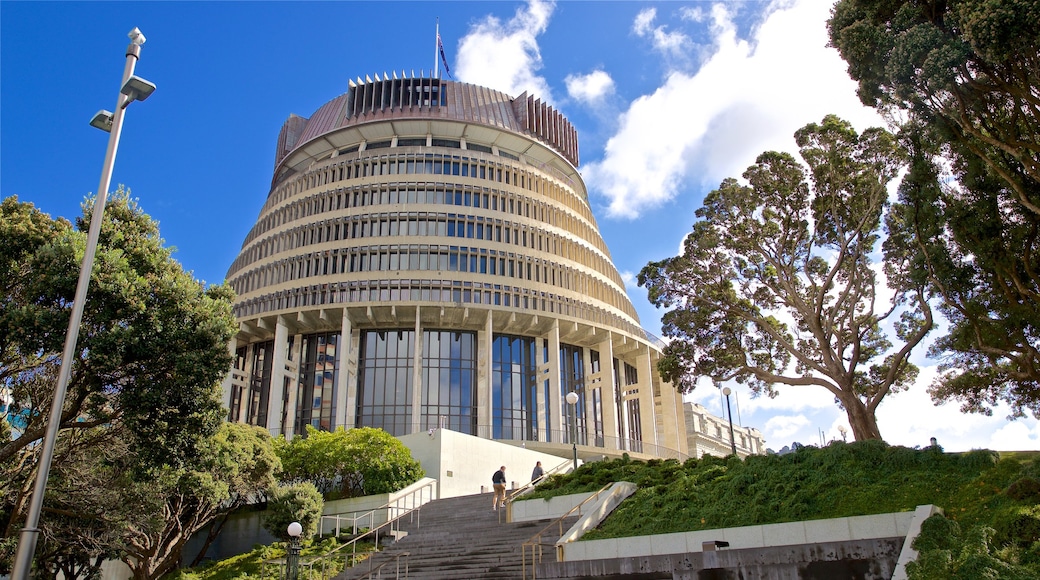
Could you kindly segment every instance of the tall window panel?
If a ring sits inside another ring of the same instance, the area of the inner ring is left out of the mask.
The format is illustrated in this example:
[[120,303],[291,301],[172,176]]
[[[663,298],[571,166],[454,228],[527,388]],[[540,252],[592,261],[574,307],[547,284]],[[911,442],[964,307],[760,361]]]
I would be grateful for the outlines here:
[[310,425],[320,430],[330,431],[336,428],[334,421],[336,410],[335,404],[339,374],[339,333],[331,332],[303,336],[299,386],[297,392],[297,407],[294,432],[301,435],[306,433],[305,425]]
[[[235,422],[239,421],[243,400],[245,387],[237,384],[232,384],[231,389],[229,405],[229,421]],[[233,365],[233,376],[238,377],[247,377],[247,347],[243,346],[236,349],[235,357]]]
[[471,332],[443,331],[423,331],[423,381],[420,430],[441,427],[477,436],[476,377],[476,334]]
[[411,433],[412,375],[415,335],[412,330],[391,330],[387,331],[365,331],[361,333],[359,369],[359,382],[356,427],[380,427],[395,436]]
[[248,400],[249,404],[246,423],[266,428],[268,428],[268,412],[273,361],[273,340],[254,344],[250,378]]
[[[603,414],[602,387],[596,387],[591,389],[592,403],[591,409],[592,415],[591,420],[594,436],[594,445],[600,447],[605,446],[605,438]],[[589,373],[591,377],[601,372],[601,363],[599,351],[589,349],[590,359],[590,368]]]
[[[571,426],[575,425],[577,444],[588,445],[587,431],[584,422],[585,412],[584,367],[581,347],[561,344],[560,352],[561,396],[566,428],[565,441],[572,442],[571,435]],[[566,402],[565,397],[569,392],[574,392],[579,396],[576,405],[571,405]]]
[[492,436],[496,439],[506,439],[537,440],[537,407],[536,396],[537,378],[536,347],[534,338],[503,335],[499,335],[494,338],[492,349]]

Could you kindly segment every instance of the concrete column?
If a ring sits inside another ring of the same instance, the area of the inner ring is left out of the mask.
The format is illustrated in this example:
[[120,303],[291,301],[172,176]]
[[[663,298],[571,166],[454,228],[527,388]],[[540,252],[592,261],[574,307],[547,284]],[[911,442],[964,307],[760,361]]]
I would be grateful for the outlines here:
[[[282,316],[278,316],[276,322],[275,335],[272,354],[273,358],[268,403],[267,423],[269,432],[274,436],[284,433],[285,426],[282,420],[285,371],[287,361],[288,329]],[[290,417],[296,410],[290,409]]]
[[345,307],[342,313],[341,332],[337,350],[338,380],[336,388],[335,415],[333,429],[342,426],[346,429],[354,428],[356,421],[357,391],[357,373],[359,354],[352,331],[352,325]]
[[[651,374],[651,379],[656,386],[660,396],[661,405],[660,430],[659,434],[662,439],[661,444],[682,454],[688,455],[688,449],[685,418],[681,397],[672,384],[661,381],[659,374],[655,372]],[[652,364],[655,364],[655,357],[651,356]]]
[[561,395],[560,341],[559,321],[555,319],[548,335],[548,358],[546,362],[547,376],[540,377],[549,381],[549,387],[548,406],[549,428],[552,440],[556,442],[565,441],[564,430],[566,426],[563,416],[563,399]]
[[483,330],[477,331],[477,430],[476,435],[490,439],[493,438],[492,420],[493,414],[492,381],[491,375],[493,362],[493,320],[489,310]]
[[423,332],[421,321],[421,316],[420,307],[416,305],[416,318],[414,331],[415,333],[412,376],[413,380],[412,397],[412,414],[409,433],[418,432],[421,428],[421,411],[422,391],[423,387],[422,380],[422,370]]
[[649,347],[647,344],[636,357],[638,374],[638,397],[640,409],[641,436],[643,443],[661,444],[657,429],[655,402],[653,387],[653,376],[649,351]]
[[613,347],[612,334],[608,333],[607,339],[597,345],[597,349],[600,355],[600,380],[598,384],[600,388],[603,408],[603,425],[605,440],[605,444],[608,448],[617,446],[619,418],[617,414],[615,379],[613,359]]

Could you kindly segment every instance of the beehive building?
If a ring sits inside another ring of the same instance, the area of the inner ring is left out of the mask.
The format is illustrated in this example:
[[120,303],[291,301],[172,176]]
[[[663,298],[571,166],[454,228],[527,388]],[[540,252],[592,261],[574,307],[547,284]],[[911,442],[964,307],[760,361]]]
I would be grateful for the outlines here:
[[[361,426],[381,427],[396,436],[439,428],[536,447],[570,449],[574,441],[584,455],[621,453],[686,457],[687,443],[682,403],[673,386],[661,382],[655,366],[662,344],[643,330],[599,231],[580,176],[577,132],[561,114],[527,93],[515,98],[483,87],[421,76],[394,75],[351,81],[348,92],[319,107],[309,118],[290,116],[279,133],[271,191],[226,278],[239,295],[233,309],[240,328],[233,345],[237,360],[224,388],[231,420],[265,427],[273,434],[299,434],[308,424],[320,429]],[[571,391],[579,395],[576,405],[565,402]]]

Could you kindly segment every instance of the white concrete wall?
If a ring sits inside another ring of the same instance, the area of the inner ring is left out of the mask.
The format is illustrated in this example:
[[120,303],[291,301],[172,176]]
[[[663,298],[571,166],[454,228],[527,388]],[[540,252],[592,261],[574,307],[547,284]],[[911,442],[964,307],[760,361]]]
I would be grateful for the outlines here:
[[517,522],[548,519],[555,519],[567,513],[594,493],[590,492],[581,494],[575,494],[550,498],[520,499],[512,503],[510,507],[511,513],[510,522]]
[[428,477],[437,479],[439,483],[438,497],[444,498],[475,494],[492,491],[491,477],[501,465],[506,465],[507,488],[511,490],[526,484],[537,461],[541,461],[546,472],[560,464],[571,461],[560,457],[444,429],[437,429],[432,432],[415,433],[398,437],[411,452],[413,458],[420,462]]
[[563,561],[569,561],[702,552],[702,542],[719,540],[729,542],[729,549],[751,548],[907,536],[916,512],[899,512],[885,514],[719,529],[656,535],[582,541],[572,541],[558,546]]

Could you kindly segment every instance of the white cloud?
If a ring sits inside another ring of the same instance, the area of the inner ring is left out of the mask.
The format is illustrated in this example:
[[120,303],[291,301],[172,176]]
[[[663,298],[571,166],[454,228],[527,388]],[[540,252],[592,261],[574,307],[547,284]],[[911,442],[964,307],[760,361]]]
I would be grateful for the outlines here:
[[924,366],[921,371],[915,386],[907,391],[888,396],[878,408],[877,415],[880,432],[889,444],[913,447],[926,445],[930,437],[936,437],[940,445],[947,451],[963,451],[984,447],[1000,451],[1031,449],[1040,448],[1040,422],[1035,418],[1024,418],[1011,422],[1007,422],[1008,408],[1002,405],[994,409],[992,416],[962,413],[958,402],[952,401],[938,406],[933,403],[926,389],[937,373],[937,366]]
[[565,79],[568,95],[573,99],[582,103],[595,105],[614,92],[615,88],[614,82],[609,74],[601,70],[597,70],[585,75],[568,75]]
[[[832,112],[860,127],[883,124],[875,112],[860,105],[845,65],[835,50],[827,48],[825,22],[829,15],[829,3],[812,0],[797,0],[792,3],[775,3],[767,9],[768,15],[751,40],[740,39],[725,7],[717,4],[711,9],[713,50],[694,75],[674,69],[655,92],[636,98],[618,120],[618,130],[606,145],[602,160],[585,165],[583,174],[593,194],[607,198],[609,217],[636,218],[645,210],[667,203],[687,187],[687,180],[696,179],[694,186],[716,186],[724,177],[740,175],[760,152],[772,149],[794,151],[793,131]],[[634,29],[651,31],[655,15],[643,12]]]
[[621,271],[619,273],[627,289],[637,288],[637,274],[633,272],[629,271]]
[[767,441],[785,441],[792,440],[791,437],[810,424],[809,419],[803,415],[775,415],[766,422],[763,433]]
[[644,36],[652,30],[652,24],[656,17],[656,8],[647,8],[640,11],[635,18],[633,25],[633,31],[640,36]]
[[697,23],[703,22],[707,19],[708,15],[700,6],[696,7],[684,7],[680,8],[680,17],[684,20]]
[[690,45],[690,41],[683,33],[667,31],[665,26],[655,26],[654,22],[656,18],[656,9],[650,8],[641,11],[633,22],[633,30],[639,37],[649,37],[655,50],[667,56],[674,57],[682,57],[683,53]]
[[547,81],[535,73],[542,68],[542,59],[536,38],[545,31],[555,8],[555,1],[529,0],[526,6],[520,8],[508,22],[503,22],[496,17],[490,16],[472,26],[468,34],[460,41],[455,70],[459,80],[495,89],[515,97],[526,91],[546,102],[552,102],[552,95]]

